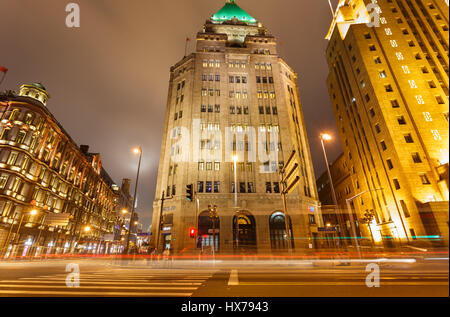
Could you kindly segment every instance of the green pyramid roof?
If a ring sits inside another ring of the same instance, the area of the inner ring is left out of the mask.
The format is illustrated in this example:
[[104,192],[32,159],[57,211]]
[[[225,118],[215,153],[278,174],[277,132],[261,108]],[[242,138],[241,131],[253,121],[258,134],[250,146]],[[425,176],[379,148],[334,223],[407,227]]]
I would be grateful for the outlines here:
[[237,5],[234,0],[227,0],[226,4],[214,15],[210,18],[214,22],[222,22],[230,20],[234,18],[235,17],[240,21],[248,23],[257,23],[257,20],[251,16]]

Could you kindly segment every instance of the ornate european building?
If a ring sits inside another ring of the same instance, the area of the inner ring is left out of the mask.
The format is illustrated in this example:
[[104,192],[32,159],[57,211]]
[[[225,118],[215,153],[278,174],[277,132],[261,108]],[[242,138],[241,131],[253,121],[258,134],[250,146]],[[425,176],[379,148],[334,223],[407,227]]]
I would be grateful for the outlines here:
[[108,246],[103,240],[103,235],[113,233],[114,215],[118,197],[117,187],[102,166],[100,154],[88,152],[89,147],[85,145],[78,147],[75,143],[46,107],[50,95],[41,84],[21,85],[19,94],[12,91],[0,94],[0,255],[12,256],[38,255],[42,253],[63,253],[76,251],[97,252],[108,252]]
[[[288,236],[293,237],[293,244],[296,249],[314,248],[320,220],[315,181],[300,99],[296,72],[278,55],[276,38],[259,22],[243,10],[233,0],[228,0],[223,8],[206,21],[202,30],[197,34],[195,52],[185,57],[171,68],[168,98],[154,206],[152,231],[154,244],[160,249],[169,248],[175,252],[190,252],[199,248],[211,250],[215,239],[215,250],[226,253],[237,251],[258,252],[285,250],[288,245]],[[291,156],[296,163],[294,173],[288,176],[298,181],[287,196],[287,213],[290,219],[287,227],[281,192],[284,187],[280,182],[280,171]],[[187,199],[186,188],[190,184],[194,194],[191,202]]]
[[[363,236],[369,237],[377,244],[389,246],[409,244],[448,244],[449,186],[449,22],[448,1],[440,0],[341,0],[335,13],[327,38],[329,42],[326,54],[329,67],[328,87],[344,153],[343,159],[351,182],[352,193],[345,192],[342,198],[349,199],[360,193],[352,202],[352,207],[361,223],[360,228]],[[360,220],[368,213],[374,216],[368,224]]]

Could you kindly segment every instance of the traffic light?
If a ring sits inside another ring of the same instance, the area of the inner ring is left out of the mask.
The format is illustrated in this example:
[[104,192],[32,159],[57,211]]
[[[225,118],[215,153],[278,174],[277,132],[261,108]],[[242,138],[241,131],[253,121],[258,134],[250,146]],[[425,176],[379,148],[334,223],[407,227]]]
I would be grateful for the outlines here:
[[196,234],[196,228],[193,228],[193,227],[189,229],[189,232],[190,238],[195,238]]
[[193,201],[193,184],[188,184],[190,185],[186,185],[186,197],[189,201]]

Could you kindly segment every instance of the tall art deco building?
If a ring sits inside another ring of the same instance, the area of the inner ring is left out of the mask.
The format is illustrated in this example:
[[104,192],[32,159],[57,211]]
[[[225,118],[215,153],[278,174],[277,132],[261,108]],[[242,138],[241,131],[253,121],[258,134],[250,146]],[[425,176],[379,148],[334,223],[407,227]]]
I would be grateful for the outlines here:
[[[152,226],[154,243],[160,248],[169,248],[175,252],[190,252],[200,247],[211,251],[214,239],[217,251],[230,253],[235,251],[262,252],[287,249],[288,236],[293,237],[295,249],[313,247],[320,219],[312,165],[300,101],[296,74],[277,53],[277,41],[262,24],[245,12],[233,0],[228,0],[222,9],[210,18],[197,35],[195,52],[185,57],[171,68],[169,89]],[[294,190],[287,195],[287,212],[289,221],[285,221],[279,171],[292,155],[297,167],[294,173],[299,179]],[[186,197],[186,185],[193,185],[194,197],[191,202]],[[188,234],[191,228],[198,229],[198,236]],[[209,210],[215,205],[216,216]],[[286,227],[291,234],[286,235]]]
[[357,212],[359,220],[365,213],[372,213],[374,217],[369,226],[360,221],[362,233],[377,243],[383,243],[388,246],[404,244],[448,244],[449,157],[449,14],[448,1],[440,0],[341,0],[339,4],[327,37],[329,43],[326,53],[329,66],[328,88],[344,151],[344,155],[355,191],[348,196],[364,193],[352,201],[352,206]]

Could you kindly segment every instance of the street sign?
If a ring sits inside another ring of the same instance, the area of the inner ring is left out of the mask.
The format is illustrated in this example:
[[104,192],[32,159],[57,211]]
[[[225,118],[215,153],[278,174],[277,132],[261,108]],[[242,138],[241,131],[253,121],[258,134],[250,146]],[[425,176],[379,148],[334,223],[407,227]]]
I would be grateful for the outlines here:
[[299,172],[299,166],[298,159],[295,149],[288,159],[283,168],[280,172],[282,177],[281,181],[283,185],[283,193],[286,194],[290,193],[297,185],[300,179]]
[[113,241],[114,239],[114,234],[105,234],[103,238],[104,238],[105,241]]
[[69,220],[71,215],[67,213],[60,214],[50,213],[51,214],[47,214],[44,221],[44,224],[50,226],[66,226],[69,224]]
[[336,232],[336,227],[319,227],[318,230],[320,232]]

